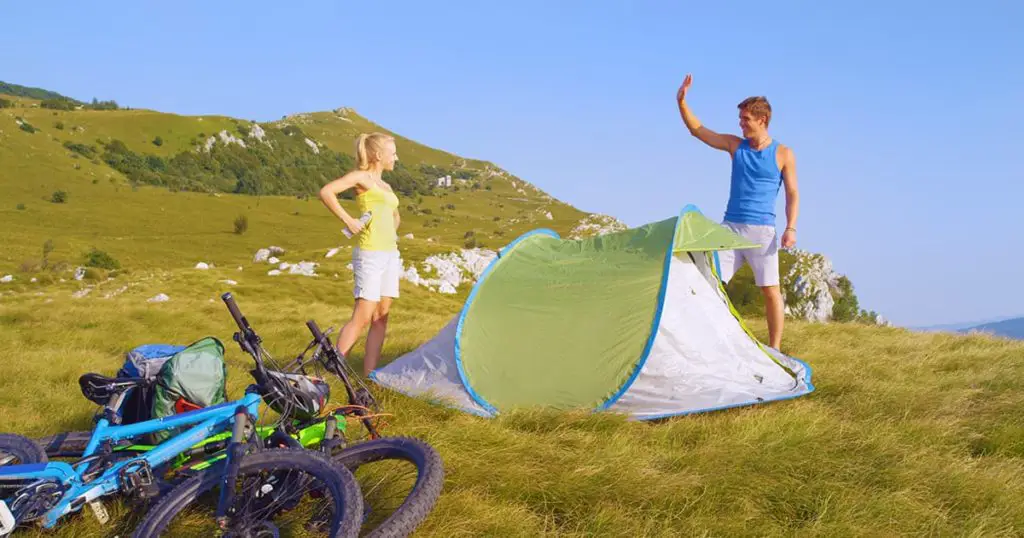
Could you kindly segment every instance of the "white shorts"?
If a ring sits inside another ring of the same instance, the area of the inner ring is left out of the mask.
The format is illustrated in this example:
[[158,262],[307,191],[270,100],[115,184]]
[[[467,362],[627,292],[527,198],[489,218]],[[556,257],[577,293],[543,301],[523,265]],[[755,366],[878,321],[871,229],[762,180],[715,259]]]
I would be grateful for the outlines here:
[[379,302],[382,297],[388,297],[395,298],[399,297],[399,281],[402,270],[402,262],[398,251],[379,251],[373,250],[363,251],[358,248],[353,248],[352,260],[354,279],[354,297]]
[[758,248],[740,249],[728,251],[719,251],[718,255],[720,275],[724,282],[728,282],[745,263],[750,264],[754,277],[755,283],[758,287],[775,286],[780,284],[778,250],[779,244],[775,225],[758,225],[742,224],[725,221],[721,224],[749,241],[762,245]]

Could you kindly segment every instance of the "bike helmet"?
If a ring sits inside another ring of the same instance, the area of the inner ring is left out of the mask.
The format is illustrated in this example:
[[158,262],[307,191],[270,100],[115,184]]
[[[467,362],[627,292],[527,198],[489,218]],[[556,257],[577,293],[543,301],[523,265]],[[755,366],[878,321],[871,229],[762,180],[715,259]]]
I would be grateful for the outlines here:
[[325,413],[330,394],[330,385],[321,378],[312,376],[271,371],[266,371],[271,393],[263,395],[269,406],[277,412],[301,420],[313,420]]

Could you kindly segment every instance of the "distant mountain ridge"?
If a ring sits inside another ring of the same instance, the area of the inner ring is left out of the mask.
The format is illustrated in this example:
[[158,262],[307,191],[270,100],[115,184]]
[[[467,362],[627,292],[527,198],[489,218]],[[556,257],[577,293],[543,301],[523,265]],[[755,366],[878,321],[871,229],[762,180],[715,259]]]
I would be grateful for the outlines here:
[[962,333],[979,332],[983,332],[1011,338],[1024,340],[1024,317],[1018,317],[1009,319],[972,326],[958,331]]

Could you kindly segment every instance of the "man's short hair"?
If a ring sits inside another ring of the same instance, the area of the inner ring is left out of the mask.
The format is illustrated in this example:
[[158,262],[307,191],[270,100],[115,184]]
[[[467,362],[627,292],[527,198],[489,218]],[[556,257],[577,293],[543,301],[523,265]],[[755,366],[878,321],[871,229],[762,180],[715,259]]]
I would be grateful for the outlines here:
[[748,111],[757,119],[763,118],[766,126],[770,123],[771,115],[771,106],[766,97],[762,96],[753,96],[745,99],[738,105],[738,109]]

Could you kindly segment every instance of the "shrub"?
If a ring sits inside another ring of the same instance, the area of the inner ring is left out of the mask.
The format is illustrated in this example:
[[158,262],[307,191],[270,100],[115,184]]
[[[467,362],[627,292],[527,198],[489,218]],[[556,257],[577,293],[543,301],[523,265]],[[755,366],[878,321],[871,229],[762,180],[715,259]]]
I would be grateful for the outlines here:
[[97,281],[102,280],[105,276],[105,271],[95,268],[90,267],[85,269],[83,279],[89,281]]
[[52,193],[50,201],[53,203],[66,203],[68,198],[68,192],[61,190],[59,190]]
[[49,263],[49,254],[53,251],[55,247],[54,243],[52,239],[48,239],[43,245],[42,250],[42,260],[41,265],[44,269],[48,267]]
[[87,267],[93,267],[110,270],[119,269],[121,266],[119,262],[109,254],[94,247],[85,255],[83,265]]
[[37,129],[33,126],[27,122],[23,121],[22,122],[19,127],[20,129],[29,133],[34,133],[39,129]]
[[23,203],[19,203],[16,207],[17,210],[25,210],[26,208],[25,204]]
[[76,103],[66,98],[53,98],[51,99],[46,99],[41,101],[40,106],[42,108],[57,110],[74,110]]
[[248,228],[248,220],[246,215],[240,215],[234,219],[234,233],[240,235],[246,232]]
[[97,148],[93,146],[69,141],[65,141],[63,145],[65,148],[88,159],[92,159],[96,157],[98,153]]
[[163,142],[163,140],[160,136],[156,136],[153,140],[152,143],[156,146],[162,146]]
[[13,103],[9,100],[2,98],[0,98],[0,109],[13,107]]
[[59,130],[63,130],[65,126],[63,122],[62,121],[58,121],[54,123],[54,127]]

